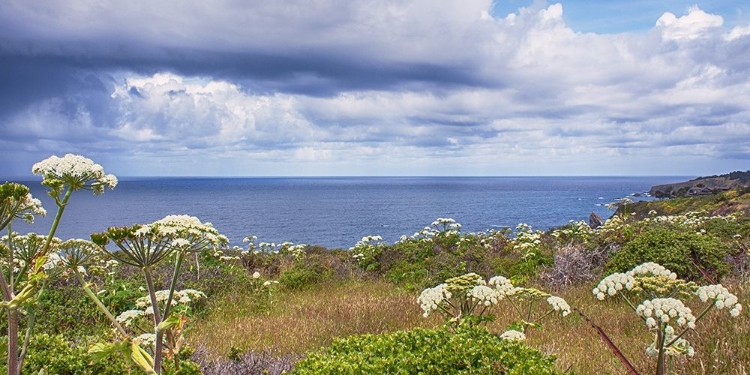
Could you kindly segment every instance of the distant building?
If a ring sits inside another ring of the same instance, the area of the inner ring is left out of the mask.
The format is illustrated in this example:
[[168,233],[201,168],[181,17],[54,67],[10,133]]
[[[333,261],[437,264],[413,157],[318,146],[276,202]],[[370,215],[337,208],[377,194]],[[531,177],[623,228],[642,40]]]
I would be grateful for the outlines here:
[[688,196],[696,196],[711,195],[715,193],[712,189],[705,187],[693,187],[688,190],[686,194]]

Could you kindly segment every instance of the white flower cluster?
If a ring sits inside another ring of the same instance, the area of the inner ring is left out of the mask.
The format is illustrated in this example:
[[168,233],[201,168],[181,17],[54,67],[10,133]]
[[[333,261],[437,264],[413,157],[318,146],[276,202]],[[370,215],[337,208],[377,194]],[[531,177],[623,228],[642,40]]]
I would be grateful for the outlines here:
[[712,285],[699,287],[695,292],[695,293],[703,303],[709,300],[712,300],[715,307],[720,310],[726,308],[729,310],[729,314],[733,317],[738,317],[742,310],[742,305],[738,302],[738,298],[727,290],[724,286],[720,284]]
[[[648,223],[665,224],[675,225],[698,230],[700,227],[704,225],[706,221],[716,219],[722,219],[726,221],[735,221],[736,217],[732,215],[724,216],[710,216],[704,212],[688,212],[681,215],[673,215],[657,216],[646,218],[644,221]],[[698,231],[698,233],[705,233],[705,228],[702,232]]]
[[[206,298],[205,293],[192,289],[187,289],[179,291],[175,290],[171,304],[171,305],[184,304],[189,304],[195,300]],[[146,309],[145,314],[149,315],[153,314],[153,308],[151,305],[151,301],[149,296],[144,296],[135,301],[138,308]],[[169,290],[159,290],[154,293],[158,303],[165,303],[169,295]]]
[[79,185],[91,182],[95,192],[101,192],[105,186],[113,190],[118,182],[117,178],[111,174],[105,176],[103,167],[89,159],[80,155],[68,154],[61,158],[54,155],[33,165],[32,169],[32,173],[42,176],[44,180],[60,180],[73,185]]
[[636,307],[636,314],[646,319],[646,325],[650,328],[656,328],[661,323],[669,324],[671,322],[675,322],[680,327],[686,327],[691,329],[695,329],[695,323],[696,319],[693,315],[691,310],[680,301],[674,298],[653,298],[655,299],[645,301]]
[[371,242],[382,241],[382,237],[378,235],[369,235],[371,236],[366,236],[362,238],[360,242],[367,243]]
[[295,245],[290,245],[288,248],[289,253],[298,259],[303,257],[306,255],[306,251],[307,245],[305,244],[299,244]]
[[510,280],[502,276],[495,276],[490,279],[488,283],[491,286],[495,288],[495,289],[502,298],[513,295],[520,288],[514,287]]
[[560,312],[563,317],[567,316],[571,311],[571,309],[569,305],[563,298],[555,296],[551,296],[547,298],[547,302],[552,306],[554,310]]
[[531,226],[525,223],[519,223],[516,228],[517,232],[514,242],[514,248],[522,253],[526,256],[530,255],[532,251],[536,250],[541,243],[541,239],[542,231],[533,231]]
[[586,241],[589,239],[593,231],[586,222],[581,220],[577,222],[570,220],[569,225],[559,229],[557,229],[552,232],[552,236],[559,240],[570,240],[576,238]]
[[35,199],[31,193],[29,193],[21,199],[18,217],[31,224],[33,224],[34,220],[34,215],[46,216],[47,212],[42,206],[42,204],[40,200],[36,198]]
[[415,240],[421,241],[425,241],[430,239],[437,235],[440,232],[430,227],[426,227],[421,230],[417,232],[414,233],[411,238]]
[[677,275],[673,272],[658,264],[653,262],[647,262],[633,268],[633,269],[627,272],[628,275],[633,276],[642,275],[646,275],[650,274],[656,276],[660,276],[669,278],[672,280],[677,280]]
[[602,226],[598,227],[595,231],[604,235],[621,233],[623,227],[627,224],[623,217],[619,215],[614,215],[605,221],[605,222]]
[[376,243],[382,241],[382,237],[378,235],[370,235],[364,237],[359,241],[354,245],[356,246],[351,247],[350,250],[356,250],[354,249],[365,247],[369,245],[379,245],[379,243]]
[[591,291],[597,299],[604,300],[606,296],[614,296],[623,289],[630,290],[636,285],[636,281],[632,275],[624,273],[616,273],[608,276],[601,280],[597,287],[596,287]]
[[259,252],[270,253],[277,252],[277,244],[273,242],[260,242],[258,245],[259,249],[255,252]]
[[116,317],[116,321],[121,324],[123,324],[128,327],[138,318],[144,316],[145,314],[143,310],[127,310],[122,313]]
[[26,186],[18,183],[6,182],[0,186],[0,211],[2,211],[2,216],[0,216],[0,220],[11,220],[15,218],[21,219],[31,224],[34,222],[34,215],[46,216],[47,211],[43,208],[40,200],[33,197]]
[[509,330],[500,335],[500,339],[515,341],[525,341],[526,339],[526,335],[522,332],[515,330]]
[[149,225],[155,227],[159,233],[169,236],[188,237],[203,237],[212,243],[216,244],[227,243],[228,239],[217,231],[210,222],[203,223],[196,217],[188,215],[169,215]]
[[417,301],[424,312],[422,316],[427,317],[433,312],[437,310],[440,304],[450,299],[453,295],[447,289],[447,284],[444,283],[432,288],[428,288],[423,290],[417,300]]
[[457,223],[454,219],[450,218],[439,218],[432,222],[431,226],[436,227],[443,225],[441,226],[445,226]]
[[471,297],[474,301],[479,303],[487,307],[497,304],[499,300],[503,298],[497,291],[485,285],[477,285],[472,288],[469,293]]

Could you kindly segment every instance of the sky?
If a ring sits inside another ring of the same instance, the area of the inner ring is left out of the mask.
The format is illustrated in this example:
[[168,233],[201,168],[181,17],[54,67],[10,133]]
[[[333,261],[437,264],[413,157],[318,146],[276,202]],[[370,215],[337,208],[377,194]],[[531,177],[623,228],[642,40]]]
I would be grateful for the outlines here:
[[745,0],[680,1],[626,0],[603,1],[377,0],[193,1],[171,0],[131,0],[117,5],[91,0],[30,1],[4,0],[0,5],[0,176],[31,177],[31,165],[51,155],[82,154],[103,165],[106,172],[124,176],[407,176],[600,175],[710,175],[750,169],[750,3]]

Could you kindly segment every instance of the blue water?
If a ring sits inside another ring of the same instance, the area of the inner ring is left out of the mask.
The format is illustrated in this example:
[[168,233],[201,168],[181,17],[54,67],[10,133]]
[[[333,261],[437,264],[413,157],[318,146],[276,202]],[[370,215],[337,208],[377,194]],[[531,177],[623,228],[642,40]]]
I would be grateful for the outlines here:
[[[592,211],[607,219],[613,213],[602,205],[633,193],[648,191],[652,185],[683,181],[689,178],[673,177],[342,177],[298,178],[140,178],[122,179],[116,189],[96,197],[87,191],[77,192],[72,197],[57,232],[59,238],[87,238],[93,232],[103,231],[108,227],[152,222],[171,214],[187,214],[212,223],[236,245],[241,245],[241,239],[250,234],[257,235],[260,241],[317,244],[332,248],[349,248],[365,235],[380,235],[389,243],[396,241],[402,234],[411,235],[439,217],[451,217],[463,224],[463,231],[482,231],[490,228],[513,227],[524,221],[540,230],[565,224],[570,220],[586,220]],[[47,234],[56,210],[54,204],[38,181],[24,182],[31,187],[34,195],[42,200],[50,214],[31,226],[18,222],[14,223],[14,230],[24,233],[30,231]]]

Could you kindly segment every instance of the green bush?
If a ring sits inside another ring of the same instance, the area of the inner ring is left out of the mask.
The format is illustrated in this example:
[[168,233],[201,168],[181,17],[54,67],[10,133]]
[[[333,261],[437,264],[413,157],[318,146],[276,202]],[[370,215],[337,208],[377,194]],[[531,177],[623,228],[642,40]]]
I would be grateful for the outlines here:
[[462,327],[455,333],[444,327],[437,329],[417,329],[378,335],[365,335],[335,340],[330,347],[321,351],[310,353],[307,358],[297,363],[294,372],[298,374],[389,374],[460,374],[464,373],[497,374],[555,374],[559,373],[554,366],[554,360],[520,342],[504,340],[481,327]]
[[647,262],[655,262],[675,272],[680,278],[695,281],[703,279],[702,274],[698,267],[707,273],[717,281],[729,272],[729,265],[724,261],[730,249],[714,236],[685,230],[679,231],[656,227],[647,230],[637,236],[611,257],[606,267],[606,273],[625,272],[640,264]]
[[[64,339],[62,335],[37,334],[32,336],[24,363],[23,374],[36,374],[41,372],[48,374],[121,374],[129,372],[122,357],[112,358],[106,362],[92,363],[92,359],[87,353],[87,348],[83,345],[74,345]],[[0,368],[0,372],[7,373],[7,364],[4,360]],[[7,337],[1,337],[2,342],[7,342]]]
[[314,284],[329,280],[333,277],[333,270],[316,260],[311,259],[303,262],[297,262],[290,268],[282,272],[279,278],[280,284],[289,289],[299,289],[307,287]]
[[85,295],[83,289],[77,284],[59,284],[49,285],[42,294],[37,307],[36,322],[34,328],[35,332],[53,335],[61,334],[70,339],[86,336],[94,336],[104,334],[112,330],[107,319]]

